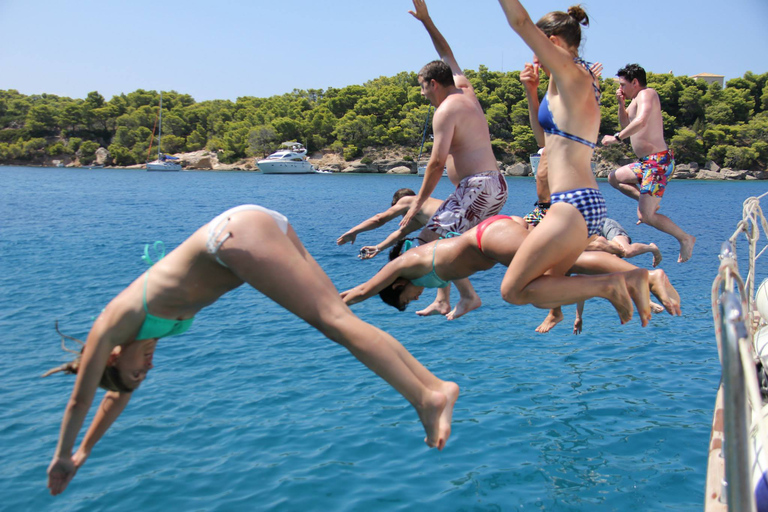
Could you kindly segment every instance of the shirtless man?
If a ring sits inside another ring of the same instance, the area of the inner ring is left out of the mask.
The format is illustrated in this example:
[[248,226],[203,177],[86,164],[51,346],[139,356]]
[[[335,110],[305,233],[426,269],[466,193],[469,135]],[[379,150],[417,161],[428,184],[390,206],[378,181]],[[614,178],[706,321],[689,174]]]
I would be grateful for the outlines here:
[[[696,238],[686,233],[666,216],[657,212],[668,180],[674,169],[674,156],[664,140],[662,115],[659,96],[655,90],[647,87],[645,70],[637,64],[629,64],[617,72],[620,87],[617,91],[619,120],[622,129],[613,135],[605,135],[602,140],[603,145],[616,144],[629,137],[634,151],[639,158],[638,162],[624,166],[612,172],[609,177],[609,183],[624,194],[638,201],[638,217],[640,221],[675,237],[680,245],[679,263],[687,261],[691,256]],[[625,98],[632,99],[629,107],[625,109]]]
[[[412,190],[405,187],[395,192],[393,196],[391,207],[385,211],[373,216],[347,231],[337,239],[337,245],[342,245],[348,242],[354,243],[358,234],[378,228],[400,215],[405,215],[416,200],[416,193]],[[381,242],[373,246],[364,246],[360,251],[359,258],[364,259],[369,259],[375,256],[409,234],[424,227],[433,216],[443,201],[429,197],[422,206],[415,217],[405,226],[400,226]]]
[[[441,60],[431,62],[422,68],[418,76],[422,94],[436,108],[433,120],[434,143],[423,181],[415,200],[399,225],[406,227],[422,208],[438,183],[444,168],[456,189],[442,204],[418,237],[426,243],[452,232],[463,233],[485,219],[499,213],[507,198],[507,183],[499,171],[491,148],[488,124],[472,86],[455,60],[452,50],[429,16],[424,0],[413,0],[414,10],[409,13],[423,23]],[[425,315],[443,313],[449,320],[457,318],[481,305],[481,301],[467,278],[454,281],[461,296],[456,308],[450,309],[450,287],[440,288],[434,302],[419,313]]]

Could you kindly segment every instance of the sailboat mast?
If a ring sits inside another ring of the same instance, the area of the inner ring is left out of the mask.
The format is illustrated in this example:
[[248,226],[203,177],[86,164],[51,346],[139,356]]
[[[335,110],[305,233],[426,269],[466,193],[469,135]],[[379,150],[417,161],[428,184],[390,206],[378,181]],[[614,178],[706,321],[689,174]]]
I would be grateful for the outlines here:
[[161,147],[162,125],[162,91],[160,92],[159,111],[159,120],[158,143],[158,160],[161,160]]

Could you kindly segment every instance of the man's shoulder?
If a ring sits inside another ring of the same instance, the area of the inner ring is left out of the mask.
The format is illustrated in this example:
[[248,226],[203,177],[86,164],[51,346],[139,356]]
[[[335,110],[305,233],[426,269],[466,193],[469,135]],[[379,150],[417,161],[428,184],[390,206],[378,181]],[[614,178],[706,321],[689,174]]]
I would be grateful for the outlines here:
[[471,109],[479,106],[479,102],[473,92],[463,90],[447,96],[441,105],[441,107],[446,106],[445,110],[462,109]]
[[394,206],[397,207],[410,207],[417,198],[418,197],[414,195],[410,195],[408,196],[404,196],[399,199],[395,204]]
[[451,118],[455,120],[459,118],[466,118],[466,116],[479,115],[484,116],[481,106],[474,95],[460,94],[456,94],[447,97],[436,111],[435,117],[446,119]]
[[655,89],[650,87],[646,87],[645,89],[641,90],[637,95],[643,99],[653,101],[655,100],[659,100],[659,94]]

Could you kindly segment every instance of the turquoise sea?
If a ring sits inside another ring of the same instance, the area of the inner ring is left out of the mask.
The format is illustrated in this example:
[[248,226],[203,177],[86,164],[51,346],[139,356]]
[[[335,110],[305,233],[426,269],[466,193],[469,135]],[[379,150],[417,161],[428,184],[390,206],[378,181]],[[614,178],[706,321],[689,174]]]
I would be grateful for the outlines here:
[[[363,262],[355,257],[360,246],[383,239],[384,230],[359,236],[357,245],[337,247],[334,240],[349,227],[386,207],[398,187],[419,188],[418,176],[354,175],[285,176],[238,172],[147,173],[135,170],[89,170],[0,167],[0,334],[0,490],[2,510],[243,510],[312,511],[701,510],[711,418],[720,373],[710,311],[710,288],[717,269],[720,243],[733,233],[745,198],[766,192],[768,182],[672,182],[661,210],[698,238],[692,261],[677,265],[677,242],[647,226],[634,226],[635,204],[601,181],[610,216],[620,221],[636,241],[657,242],[664,256],[663,266],[683,298],[683,318],[656,315],[646,329],[636,319],[622,327],[607,301],[587,302],[583,335],[572,336],[573,306],[565,308],[566,320],[547,335],[533,332],[546,312],[504,303],[498,294],[504,267],[497,267],[472,279],[485,305],[457,321],[416,317],[414,304],[402,314],[374,299],[352,307],[361,318],[391,333],[439,377],[456,381],[463,389],[454,413],[453,434],[444,452],[427,449],[415,411],[398,394],[346,352],[250,288],[241,288],[200,313],[187,335],[160,340],[154,369],[127,409],[98,445],[64,494],[52,498],[46,490],[46,471],[55,447],[62,414],[75,379],[59,374],[41,380],[40,374],[68,359],[53,328],[55,319],[67,334],[85,339],[91,322],[107,302],[146,268],[140,258],[145,243],[163,240],[170,249],[227,207],[253,202],[285,213],[306,246],[341,291],[368,279],[385,261],[382,257]],[[525,214],[536,197],[533,178],[508,178],[510,198],[502,213]],[[443,178],[434,195],[444,198],[453,187]],[[636,265],[651,266],[650,254],[633,259]],[[432,297],[426,292],[417,306],[424,307]]]

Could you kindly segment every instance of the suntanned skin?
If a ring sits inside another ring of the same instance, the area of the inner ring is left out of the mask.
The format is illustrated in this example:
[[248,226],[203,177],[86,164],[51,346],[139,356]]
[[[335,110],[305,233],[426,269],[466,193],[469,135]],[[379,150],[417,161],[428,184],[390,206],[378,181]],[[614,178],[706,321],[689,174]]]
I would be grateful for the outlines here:
[[[232,235],[219,247],[218,256],[229,268],[221,266],[207,250],[208,226],[204,226],[151,268],[146,287],[147,306],[152,315],[170,319],[190,318],[228,292],[246,283],[259,291],[346,348],[359,360],[400,392],[416,409],[427,435],[425,440],[430,447],[443,448],[450,434],[452,410],[460,389],[455,383],[440,380],[424,367],[393,337],[357,318],[341,300],[332,282],[302,245],[291,226],[285,234],[270,215],[260,211],[240,211],[232,214],[226,229]],[[90,453],[93,446],[127,405],[131,394],[108,391],[77,453],[72,454],[76,439],[92,403],[101,376],[107,364],[115,363],[127,385],[136,389],[151,368],[156,339],[135,340],[145,317],[142,299],[145,279],[142,275],[110,302],[94,323],[87,340],[72,394],[64,414],[58,444],[48,471],[48,487],[53,495],[62,493]]]
[[[487,226],[482,236],[482,253],[477,242],[477,227],[473,228],[460,236],[426,244],[410,250],[393,260],[368,281],[342,293],[343,300],[350,305],[366,300],[393,283],[402,285],[401,301],[405,303],[417,299],[423,289],[410,282],[431,272],[433,258],[437,275],[447,281],[470,276],[476,272],[488,270],[498,263],[509,267],[529,233],[522,218],[514,217],[510,219],[500,219]],[[571,292],[541,304],[533,303],[535,307],[549,308],[578,302],[593,297],[607,298],[613,304],[623,324],[632,318],[632,301],[636,304],[641,315],[650,316],[648,291],[653,292],[671,315],[681,315],[680,298],[661,269],[649,271],[637,267],[615,256],[600,252],[585,252],[578,258],[570,272],[582,274],[613,273],[609,276],[601,275],[579,276],[575,278],[582,284],[576,292]],[[438,242],[437,250],[432,246]]]
[[[565,277],[589,243],[588,227],[585,219],[575,206],[561,201],[552,206],[542,221],[525,240],[502,280],[502,296],[506,301],[516,304],[531,303],[541,307],[551,304],[553,308],[566,297],[575,297],[586,292],[584,277]],[[574,60],[578,57],[579,45],[564,36],[552,34],[548,36],[534,24],[527,12],[518,0],[499,0],[510,26],[533,51],[542,67],[550,76],[547,93],[550,110],[554,120],[562,131],[588,141],[596,141],[600,123],[600,110],[594,89],[597,84],[593,74]],[[556,134],[545,134],[549,189],[554,194],[576,189],[599,189],[590,166],[594,148]],[[613,302],[623,320],[628,319],[627,312],[632,307],[625,294],[630,294],[637,304],[642,324],[646,325],[650,317],[650,303],[636,293],[643,289],[643,269],[626,274],[611,274],[603,276],[623,299]]]
[[[439,181],[445,168],[452,183],[457,187],[462,179],[478,173],[498,169],[495,157],[491,148],[488,122],[471,84],[459,66],[449,45],[430,17],[424,0],[413,0],[414,10],[408,12],[422,23],[428,33],[441,60],[452,69],[454,84],[446,86],[432,80],[427,83],[420,77],[421,94],[436,108],[433,119],[434,143],[417,199],[399,225],[407,226],[416,215],[433,192]],[[450,305],[450,287],[438,289],[436,300],[429,306],[418,313],[422,315],[443,314],[449,319],[455,319],[480,306],[482,302],[467,279],[454,282],[460,293],[460,301],[452,311]],[[423,241],[437,240],[438,234],[425,228],[418,237]]]
[[[400,226],[386,237],[383,241],[373,246],[364,246],[360,252],[360,259],[368,259],[372,258],[409,234],[424,227],[442,203],[441,200],[429,197],[424,203],[417,213],[406,226]],[[379,228],[398,216],[405,215],[416,201],[416,196],[406,196],[399,199],[395,204],[385,211],[373,216],[347,231],[337,239],[337,245],[342,245],[346,243],[355,243],[357,234]]]
[[[618,133],[619,139],[611,135],[603,136],[602,145],[616,144],[629,137],[635,154],[640,158],[668,150],[663,134],[663,119],[659,96],[655,90],[639,83],[636,78],[629,82],[623,77],[619,77],[620,87],[617,91],[619,121],[622,128]],[[638,179],[631,167],[632,163],[613,171],[609,176],[609,183],[624,194],[638,201],[638,216],[639,222],[645,223],[675,237],[681,246],[678,262],[685,262],[691,257],[696,238],[686,233],[665,215],[658,213],[662,197],[656,197],[646,193],[641,194]],[[624,106],[626,98],[632,99],[628,108]]]
[[[540,75],[541,65],[537,57],[534,54],[533,63],[526,63],[520,74],[520,80],[524,87],[528,103],[529,121],[537,143],[540,148],[545,148],[545,134],[538,120],[538,113],[540,102],[538,95],[538,89],[540,82]],[[551,195],[548,180],[548,165],[543,152],[536,174],[536,180],[537,200],[541,203],[549,203]],[[590,68],[595,77],[600,77],[602,72],[603,67],[601,63],[596,63]]]

